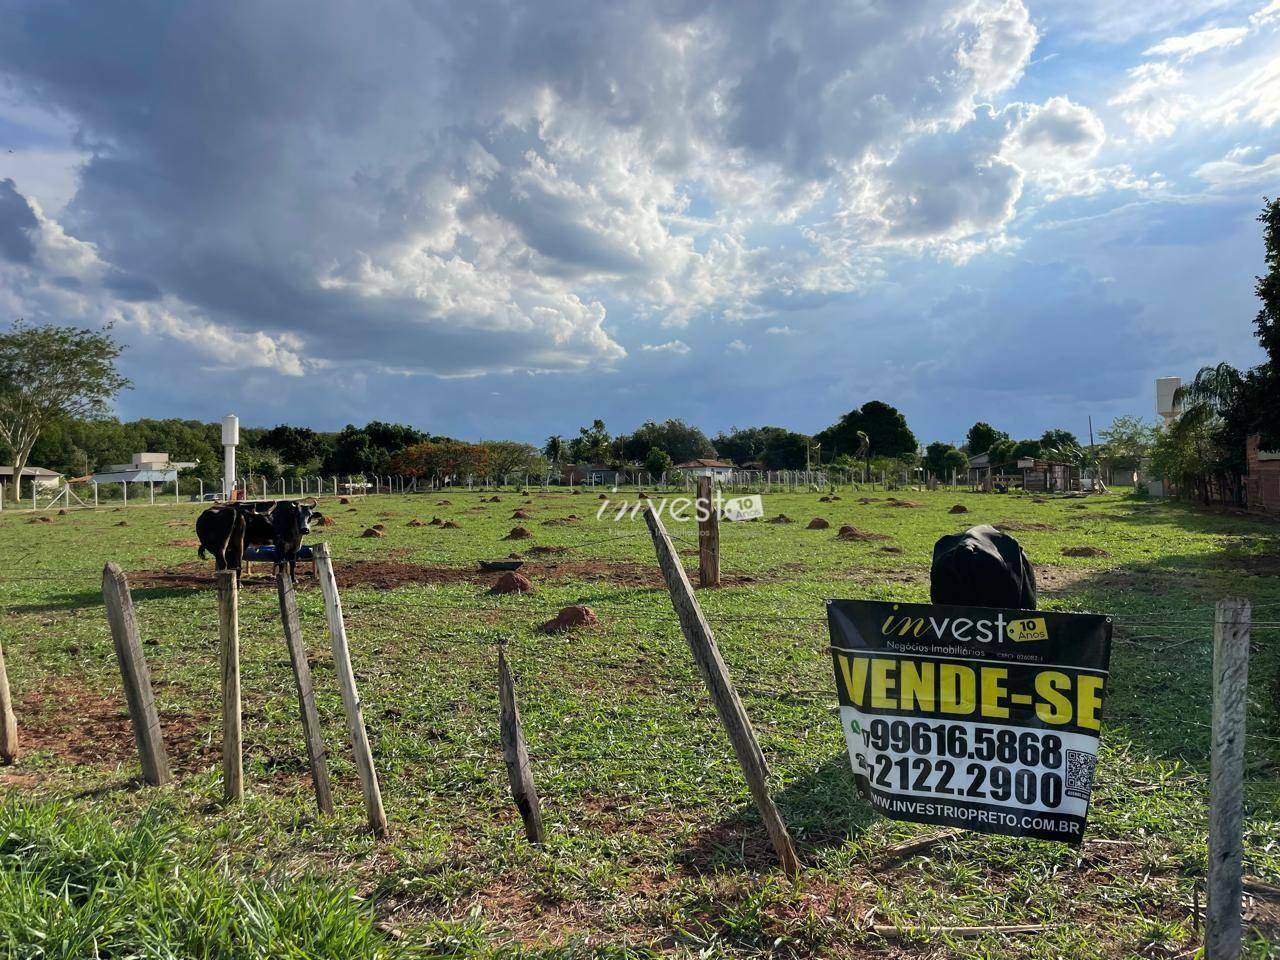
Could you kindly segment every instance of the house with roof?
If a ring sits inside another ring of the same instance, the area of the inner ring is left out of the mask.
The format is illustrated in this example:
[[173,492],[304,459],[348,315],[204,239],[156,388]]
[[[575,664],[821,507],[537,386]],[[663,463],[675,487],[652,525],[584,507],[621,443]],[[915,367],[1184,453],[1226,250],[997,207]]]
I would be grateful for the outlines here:
[[[38,493],[46,493],[55,491],[62,485],[63,475],[57,472],[40,467],[27,466],[22,468],[18,479],[20,483],[33,484]],[[3,490],[6,500],[16,498],[17,492],[14,486],[14,466],[0,466],[0,486]]]
[[731,464],[720,460],[705,458],[697,458],[675,465],[674,469],[687,476],[696,477],[709,476],[716,480],[727,481],[731,476],[735,467]]

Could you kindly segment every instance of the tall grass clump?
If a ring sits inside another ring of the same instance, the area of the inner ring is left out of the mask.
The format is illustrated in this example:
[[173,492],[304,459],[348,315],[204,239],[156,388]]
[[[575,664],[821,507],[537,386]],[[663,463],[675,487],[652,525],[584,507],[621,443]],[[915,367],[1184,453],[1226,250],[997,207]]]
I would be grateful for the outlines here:
[[381,960],[389,955],[385,938],[374,928],[370,910],[346,891],[307,878],[279,883],[237,879],[209,865],[184,863],[175,855],[174,831],[156,816],[145,816],[132,827],[118,829],[103,817],[56,804],[29,804],[10,799],[0,804],[0,955],[9,960],[79,960],[83,958],[144,958],[160,960],[209,960],[279,957],[294,960]]

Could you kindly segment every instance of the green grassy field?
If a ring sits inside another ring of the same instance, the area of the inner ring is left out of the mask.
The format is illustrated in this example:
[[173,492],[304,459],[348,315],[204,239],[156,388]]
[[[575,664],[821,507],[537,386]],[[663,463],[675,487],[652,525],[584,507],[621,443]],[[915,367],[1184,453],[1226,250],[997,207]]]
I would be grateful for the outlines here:
[[[819,503],[817,493],[766,494],[766,515],[788,514],[796,523],[722,525],[723,588],[698,593],[771,766],[772,785],[806,868],[795,883],[782,877],[675,620],[643,521],[597,521],[594,494],[498,492],[498,504],[467,491],[323,503],[337,524],[315,531],[333,546],[355,666],[393,836],[378,843],[366,831],[329,653],[319,588],[301,576],[299,600],[330,752],[338,813],[316,815],[272,580],[248,577],[240,594],[247,786],[244,804],[221,803],[217,630],[211,566],[194,560],[194,505],[77,511],[36,525],[22,512],[0,513],[0,625],[24,748],[18,765],[0,770],[0,942],[13,957],[145,956],[768,957],[920,956],[1085,958],[1187,956],[1196,944],[1192,888],[1204,879],[1212,604],[1225,595],[1255,602],[1248,750],[1246,873],[1280,884],[1280,525],[1262,520],[1116,496],[1034,502],[1029,496],[909,491],[907,508],[841,489],[839,502]],[[902,862],[886,862],[888,847],[934,830],[881,818],[856,796],[837,716],[823,598],[927,600],[929,552],[936,537],[981,522],[998,522],[1017,535],[1037,568],[1045,609],[1110,612],[1117,620],[1112,676],[1088,838],[1083,847],[965,833]],[[177,783],[162,789],[136,788],[137,763],[100,596],[101,566],[111,559],[128,571]],[[507,642],[549,836],[542,849],[528,845],[508,792],[497,723],[496,642]],[[523,553],[533,593],[494,597],[475,560]],[[910,931],[932,925],[1047,924],[1039,935],[943,940]],[[1280,904],[1254,906],[1247,955],[1275,955]],[[601,625],[556,637],[537,631],[562,605],[590,604]],[[690,566],[696,550],[694,525],[667,524]],[[844,522],[888,538],[845,543],[834,536]],[[1105,556],[1066,558],[1064,547],[1099,547]],[[434,517],[457,521],[459,529],[407,525]],[[533,532],[529,540],[503,540],[517,523]],[[902,928],[888,940],[871,931],[875,924]],[[383,538],[360,537],[374,522],[386,526]],[[820,515],[832,529],[804,529]]]

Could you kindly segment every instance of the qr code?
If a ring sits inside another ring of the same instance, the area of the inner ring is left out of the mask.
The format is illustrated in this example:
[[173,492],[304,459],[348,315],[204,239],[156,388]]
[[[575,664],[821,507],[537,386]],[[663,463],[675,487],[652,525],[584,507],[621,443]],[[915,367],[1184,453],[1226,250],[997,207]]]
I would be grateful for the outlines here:
[[1087,800],[1090,796],[1094,770],[1096,763],[1096,755],[1083,751],[1066,749],[1066,793],[1070,796]]

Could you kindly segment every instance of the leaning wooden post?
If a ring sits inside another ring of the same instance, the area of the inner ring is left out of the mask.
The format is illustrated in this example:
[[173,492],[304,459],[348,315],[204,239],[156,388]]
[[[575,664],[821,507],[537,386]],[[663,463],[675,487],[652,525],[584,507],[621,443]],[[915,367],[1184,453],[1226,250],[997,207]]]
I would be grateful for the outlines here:
[[13,709],[11,693],[2,645],[0,645],[0,762],[8,764],[15,762],[18,751],[18,737],[15,713]]
[[369,825],[375,836],[381,838],[387,836],[388,826],[352,666],[340,599],[327,542],[312,546],[316,574],[320,581],[337,677],[339,682],[350,735],[355,763],[365,801]]
[[799,872],[800,864],[787,828],[769,793],[767,782],[767,766],[745,710],[734,688],[709,626],[673,545],[656,512],[650,507],[645,510],[645,518],[652,536],[661,568],[685,637],[734,749],[755,803],[785,873],[792,877]]
[[244,789],[242,749],[242,716],[239,653],[238,603],[238,585],[235,571],[229,569],[216,572],[220,652],[223,731],[222,746],[222,759],[224,798],[229,801],[243,801]]
[[699,535],[699,576],[700,586],[704,588],[720,587],[719,530],[719,514],[713,495],[714,481],[711,476],[698,477],[696,510]]
[[277,578],[279,601],[283,630],[294,673],[305,742],[318,808],[323,814],[333,813],[333,804],[322,733],[314,699],[313,681],[301,635],[294,585],[288,573],[282,569]]
[[540,803],[531,772],[531,767],[523,734],[518,706],[515,697],[514,685],[503,651],[500,646],[498,660],[501,740],[513,798],[522,818],[528,840],[533,843],[543,843],[544,835]]
[[1241,955],[1243,863],[1243,785],[1251,609],[1248,600],[1228,598],[1218,601],[1215,618],[1213,678],[1213,701],[1205,952],[1206,960],[1234,960]]
[[103,570],[103,592],[105,605],[141,765],[143,782],[158,787],[170,781],[171,776],[147,664],[142,649],[136,617],[126,576],[116,564],[108,562]]

